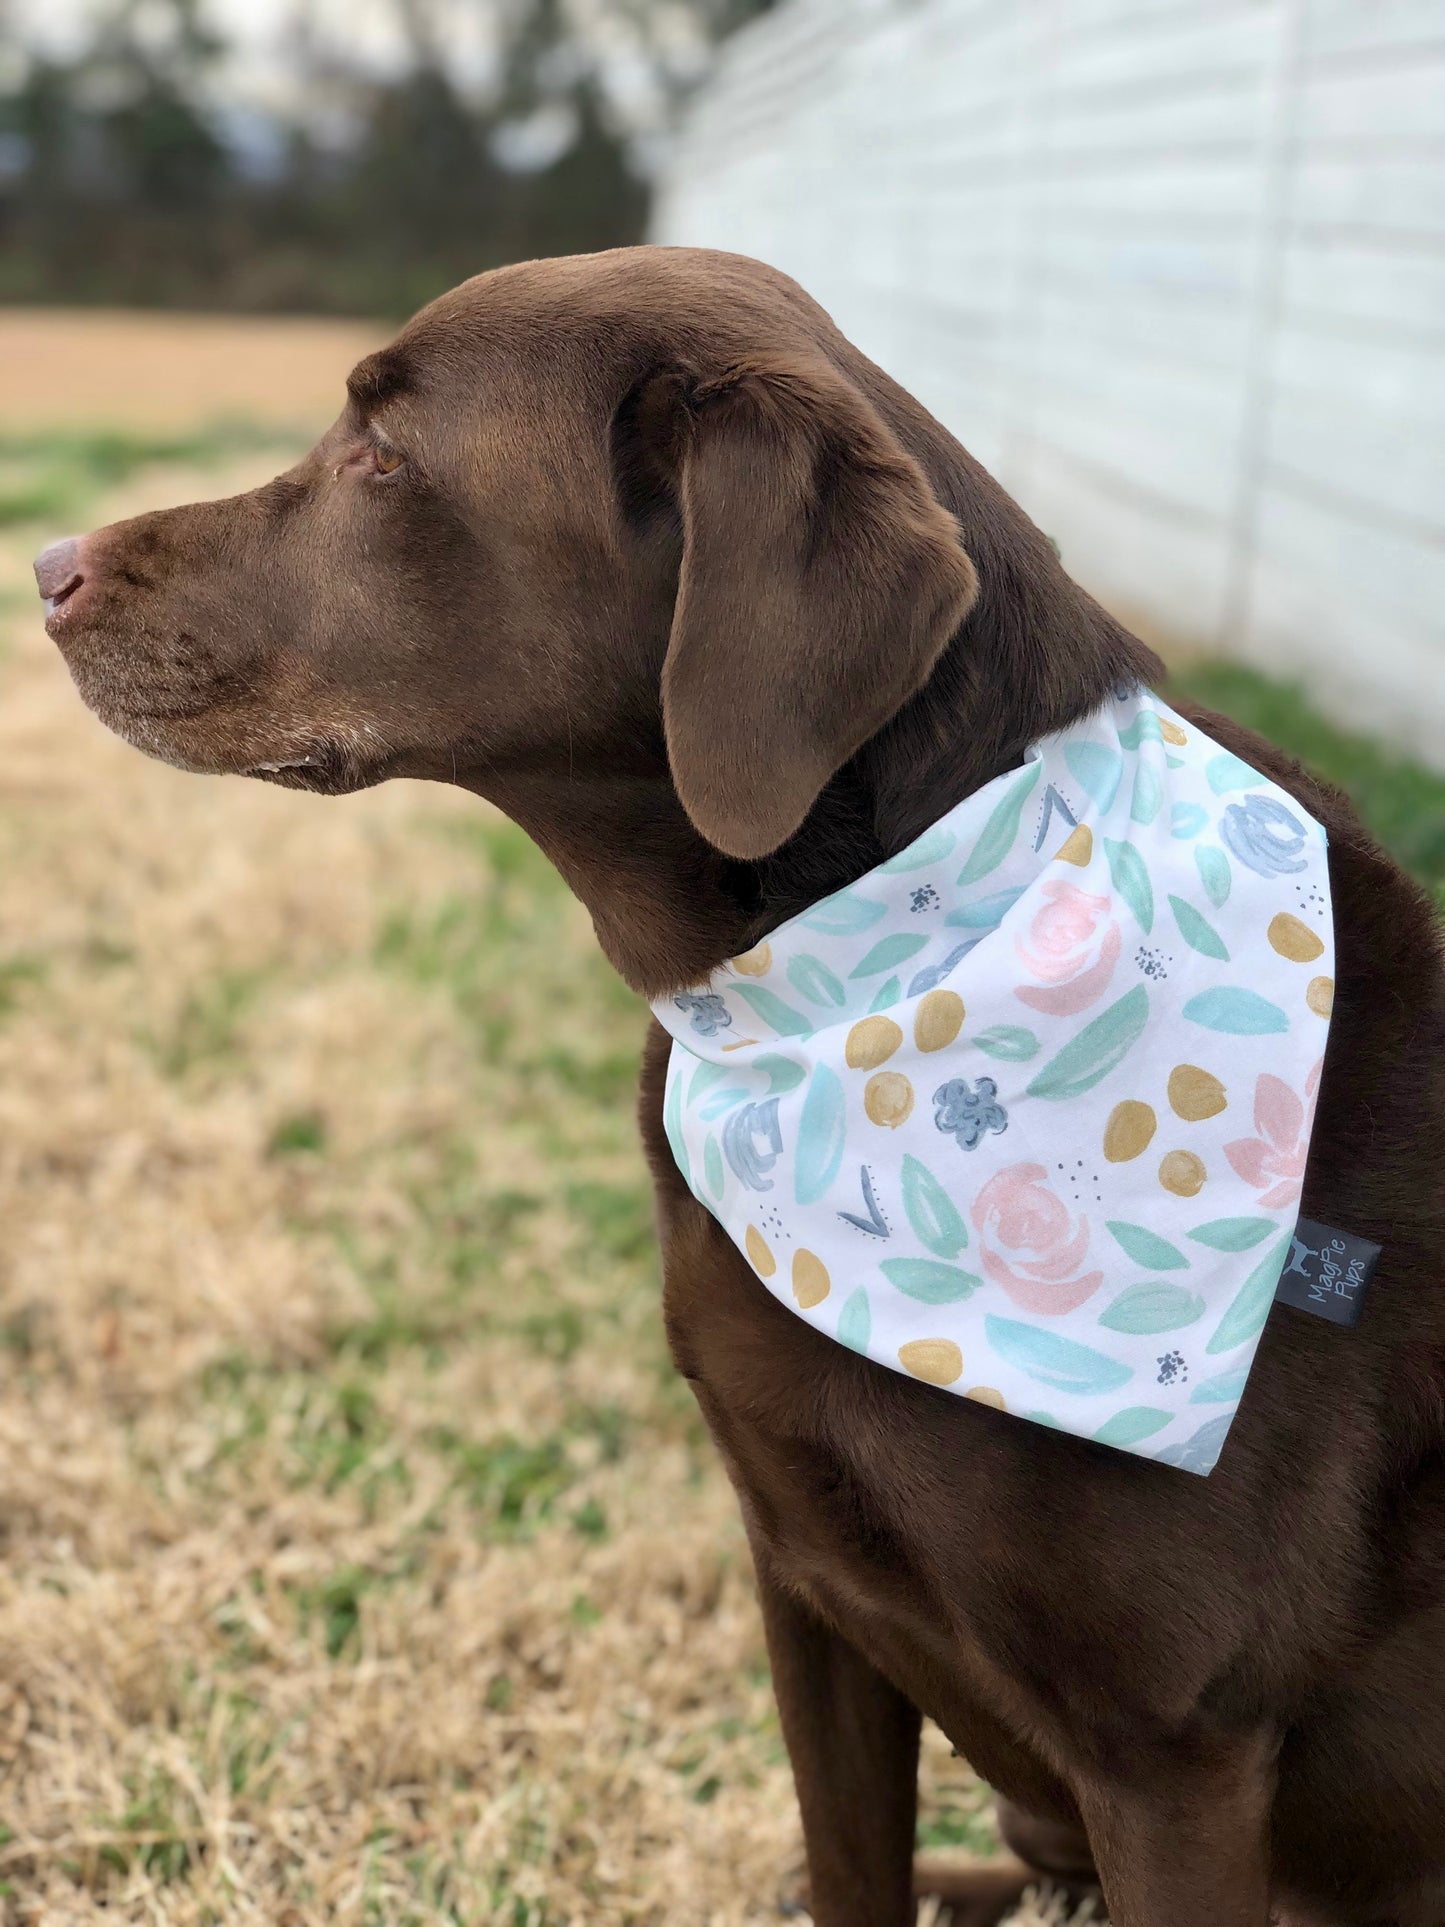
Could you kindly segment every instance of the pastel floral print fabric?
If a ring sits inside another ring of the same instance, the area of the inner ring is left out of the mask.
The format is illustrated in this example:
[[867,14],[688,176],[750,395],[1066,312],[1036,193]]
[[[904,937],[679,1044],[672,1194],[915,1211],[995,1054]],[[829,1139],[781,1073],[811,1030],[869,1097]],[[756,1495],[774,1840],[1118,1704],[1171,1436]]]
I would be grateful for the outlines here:
[[1146,691],[1130,688],[961,804],[898,856],[788,923],[702,984],[653,1005],[674,1039],[663,1114],[679,1170],[777,1298],[818,1329],[882,1365],[1018,1416],[1205,1475],[1216,1462],[1247,1380],[1296,1222],[1333,996],[1333,935],[1324,831],[1297,802]]

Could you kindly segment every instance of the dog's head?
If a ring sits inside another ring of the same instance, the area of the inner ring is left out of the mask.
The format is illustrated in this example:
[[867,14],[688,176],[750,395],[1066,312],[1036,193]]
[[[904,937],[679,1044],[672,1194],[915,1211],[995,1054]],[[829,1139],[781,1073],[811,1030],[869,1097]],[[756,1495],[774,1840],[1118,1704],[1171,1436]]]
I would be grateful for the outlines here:
[[[110,727],[144,750],[195,771],[244,774],[332,794],[401,774],[462,782],[494,798],[535,834],[586,896],[582,843],[605,844],[621,899],[603,907],[604,941],[635,981],[671,972],[631,957],[644,890],[630,887],[668,835],[674,874],[696,871],[700,903],[733,859],[761,859],[796,833],[830,779],[922,688],[974,602],[979,582],[957,519],[937,490],[958,450],[925,414],[857,353],[793,282],[753,261],[692,250],[638,249],[518,265],[476,278],[436,301],[352,373],[342,416],[298,466],[250,494],[137,517],[48,550],[36,565],[50,628],[86,701]],[[685,959],[740,930],[736,901]],[[1032,526],[1015,513],[1009,539],[1047,553]],[[929,433],[937,438],[931,476],[915,452]],[[571,827],[558,828],[557,795],[574,799]]]

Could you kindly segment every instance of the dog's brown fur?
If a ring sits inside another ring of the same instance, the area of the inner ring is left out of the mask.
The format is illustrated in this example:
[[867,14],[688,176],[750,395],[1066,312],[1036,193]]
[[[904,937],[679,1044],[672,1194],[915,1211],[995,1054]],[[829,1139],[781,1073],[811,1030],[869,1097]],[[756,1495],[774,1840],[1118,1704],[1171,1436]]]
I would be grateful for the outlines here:
[[[496,801],[537,839],[591,910],[603,948],[630,983],[650,995],[682,987],[890,854],[1126,676],[1158,676],[1154,659],[1065,576],[1042,536],[930,416],[848,344],[792,282],[750,261],[688,250],[640,250],[503,269],[444,296],[352,375],[350,406],[308,459],[255,495],[138,518],[88,537],[51,625],[83,693],[107,722],[150,751],[211,772],[290,762],[273,780],[334,792],[404,773],[458,782]],[[785,1730],[795,1766],[818,1927],[899,1927],[911,1918],[917,1729],[926,1712],[1001,1792],[1005,1833],[1027,1864],[1085,1883],[1096,1864],[1116,1927],[1264,1927],[1269,1915],[1339,1927],[1438,1927],[1445,1918],[1445,1295],[1445,991],[1438,934],[1426,899],[1366,837],[1344,800],[1245,730],[1205,716],[1210,732],[1294,792],[1330,830],[1339,990],[1303,1207],[1386,1248],[1363,1325],[1352,1332],[1277,1310],[1218,1469],[1205,1481],[1044,1429],[894,1375],[826,1340],[772,1299],[676,1172],[659,1123],[666,1036],[654,1025],[643,1070],[642,1127],[657,1186],[668,1332],[737,1488],[750,1534]],[[1006,1868],[920,1887],[951,1893],[957,1923],[997,1921],[1027,1878]]]

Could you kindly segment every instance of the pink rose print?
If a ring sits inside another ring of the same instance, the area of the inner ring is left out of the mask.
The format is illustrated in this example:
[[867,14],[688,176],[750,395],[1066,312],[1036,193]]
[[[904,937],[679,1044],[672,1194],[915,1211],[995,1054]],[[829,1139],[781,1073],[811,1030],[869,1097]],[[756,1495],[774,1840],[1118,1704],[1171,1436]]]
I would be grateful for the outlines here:
[[1258,1137],[1226,1143],[1224,1150],[1232,1169],[1247,1183],[1261,1192],[1258,1203],[1264,1209],[1281,1209],[1299,1201],[1307,1155],[1309,1121],[1312,1116],[1323,1064],[1321,1057],[1308,1076],[1303,1099],[1281,1079],[1270,1073],[1260,1073],[1256,1083],[1254,1119]]
[[1074,1216],[1048,1185],[1045,1166],[1027,1161],[1000,1170],[977,1192],[970,1214],[980,1237],[980,1259],[986,1275],[1026,1312],[1060,1316],[1074,1310],[1101,1285],[1101,1270],[1084,1271],[1090,1237],[1087,1219]]
[[1017,954],[1037,984],[1018,987],[1014,994],[1033,1009],[1057,1016],[1077,1014],[1102,995],[1110,980],[1122,946],[1118,924],[1108,915],[1111,899],[1086,892],[1071,882],[1054,880],[1041,886],[1046,902],[1035,914],[1026,938],[1015,938]]

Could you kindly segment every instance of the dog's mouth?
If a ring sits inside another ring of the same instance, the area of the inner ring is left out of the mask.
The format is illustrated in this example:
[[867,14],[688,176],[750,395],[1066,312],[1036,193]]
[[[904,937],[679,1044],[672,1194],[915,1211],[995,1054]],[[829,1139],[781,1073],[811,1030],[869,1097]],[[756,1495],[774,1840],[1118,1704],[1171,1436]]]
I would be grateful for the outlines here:
[[55,640],[55,631],[52,627],[63,615],[67,606],[86,580],[78,570],[68,580],[60,585],[53,594],[43,599],[46,632]]
[[297,737],[282,752],[259,756],[254,724],[216,714],[213,708],[158,710],[87,699],[99,717],[115,734],[149,756],[194,774],[243,776],[287,788],[325,795],[342,795],[369,787],[385,779],[393,760],[364,738],[365,732],[349,728],[343,733]]
[[363,759],[352,746],[333,738],[318,741],[301,754],[258,761],[243,768],[236,773],[287,788],[329,795],[343,794],[372,786],[383,779],[385,766],[371,759]]
[[371,787],[390,774],[397,760],[370,726],[347,721],[319,728],[275,712],[281,705],[258,706],[249,680],[243,676],[213,677],[196,694],[137,688],[134,675],[118,674],[114,662],[67,655],[67,662],[84,702],[108,729],[147,755],[193,774],[240,775],[284,787],[324,795],[340,795]]

